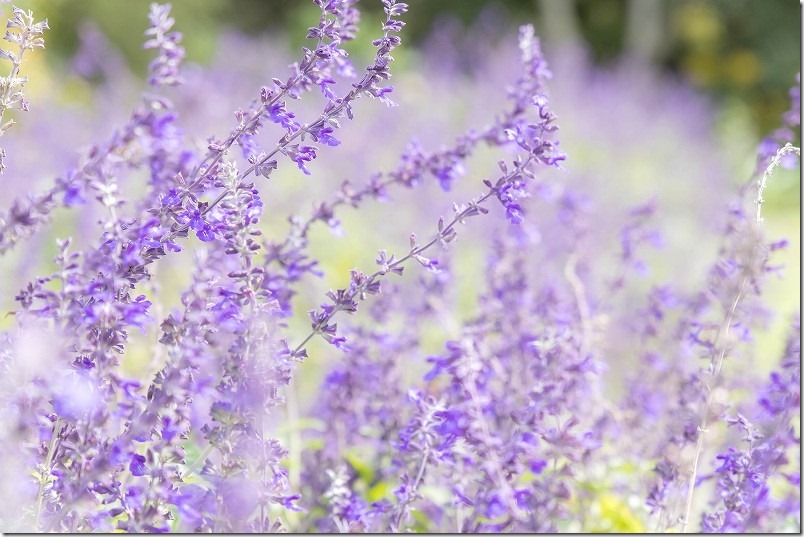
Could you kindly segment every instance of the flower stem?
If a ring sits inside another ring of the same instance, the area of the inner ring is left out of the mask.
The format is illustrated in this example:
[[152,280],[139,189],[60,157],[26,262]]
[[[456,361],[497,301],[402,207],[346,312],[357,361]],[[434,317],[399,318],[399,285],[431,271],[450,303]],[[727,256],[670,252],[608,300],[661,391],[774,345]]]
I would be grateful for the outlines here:
[[187,469],[182,476],[182,481],[188,477],[193,474],[212,452],[214,448],[214,446],[210,444],[192,464]]
[[37,497],[37,506],[35,518],[35,524],[39,528],[41,511],[44,493],[44,488],[47,481],[49,481],[49,474],[46,478],[44,471],[49,473],[56,447],[59,431],[61,424],[61,420],[59,417],[53,425],[53,431],[48,449],[46,460],[39,478],[39,487]]

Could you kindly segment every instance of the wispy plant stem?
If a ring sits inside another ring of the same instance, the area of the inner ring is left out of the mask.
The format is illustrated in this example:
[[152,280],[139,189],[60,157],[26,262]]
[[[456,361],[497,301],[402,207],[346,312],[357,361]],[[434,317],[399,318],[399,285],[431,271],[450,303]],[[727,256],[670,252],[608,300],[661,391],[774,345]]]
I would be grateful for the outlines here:
[[692,512],[693,498],[696,485],[700,457],[703,450],[704,438],[709,428],[709,412],[714,401],[715,391],[727,350],[725,341],[718,353],[717,346],[720,340],[727,340],[736,309],[743,295],[745,287],[748,281],[748,277],[744,277],[742,281],[738,292],[728,312],[721,329],[718,333],[713,344],[717,354],[717,358],[710,376],[709,382],[707,386],[708,391],[698,430],[698,436],[692,464],[686,498],[685,509],[682,524],[682,533],[686,533]]

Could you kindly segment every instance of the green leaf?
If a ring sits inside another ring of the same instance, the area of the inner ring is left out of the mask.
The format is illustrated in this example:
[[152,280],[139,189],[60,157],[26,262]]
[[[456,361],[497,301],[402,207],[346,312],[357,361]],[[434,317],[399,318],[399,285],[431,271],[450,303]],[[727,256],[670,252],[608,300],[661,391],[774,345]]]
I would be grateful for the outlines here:
[[365,461],[366,457],[363,457],[354,451],[347,451],[344,455],[344,457],[357,473],[361,480],[368,484],[373,481],[374,473],[373,468]]
[[366,497],[367,501],[371,502],[375,502],[380,500],[384,498],[390,499],[393,495],[392,488],[391,484],[385,481],[381,481],[375,485],[367,492]]

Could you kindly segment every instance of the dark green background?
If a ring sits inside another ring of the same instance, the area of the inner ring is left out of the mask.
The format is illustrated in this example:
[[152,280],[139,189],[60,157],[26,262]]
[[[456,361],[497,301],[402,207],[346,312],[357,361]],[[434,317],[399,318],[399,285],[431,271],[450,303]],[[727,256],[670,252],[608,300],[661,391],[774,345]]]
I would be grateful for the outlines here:
[[[408,24],[404,36],[408,46],[419,43],[450,16],[470,25],[484,10],[491,10],[512,26],[532,20],[542,34],[556,31],[555,24],[544,25],[545,11],[558,9],[565,12],[572,27],[589,45],[597,62],[605,63],[618,57],[634,38],[628,33],[643,32],[638,41],[654,41],[650,59],[663,68],[689,78],[695,85],[718,98],[735,97],[748,103],[755,114],[757,135],[763,135],[778,125],[778,116],[789,106],[787,92],[801,63],[801,6],[792,0],[500,0],[493,2],[478,0],[409,0],[411,9],[404,17]],[[248,33],[281,32],[295,45],[302,45],[305,28],[316,21],[316,8],[310,0],[174,0],[173,7],[178,29],[184,33],[189,58],[203,63],[213,54],[217,34],[221,29],[234,26]],[[142,53],[142,31],[147,25],[148,2],[127,0],[20,0],[20,7],[32,8],[38,15],[50,17],[51,29],[46,37],[50,51],[48,61],[52,63],[68,57],[77,47],[77,29],[81,20],[92,19],[124,53],[136,71],[144,73],[151,54]],[[362,1],[361,8],[369,25],[380,17],[380,1]],[[651,12],[648,21],[636,20],[634,15],[644,16],[645,7]]]

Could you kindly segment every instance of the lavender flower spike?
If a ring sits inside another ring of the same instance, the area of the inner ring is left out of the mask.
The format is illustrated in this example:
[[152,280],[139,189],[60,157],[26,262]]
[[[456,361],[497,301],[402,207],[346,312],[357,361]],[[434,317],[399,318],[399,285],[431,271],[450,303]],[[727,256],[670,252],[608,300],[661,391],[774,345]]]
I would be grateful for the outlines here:
[[[3,117],[6,111],[14,108],[24,111],[28,111],[28,104],[23,93],[23,89],[28,79],[19,75],[25,51],[37,48],[44,48],[44,40],[41,36],[45,30],[49,28],[47,19],[34,23],[33,12],[13,7],[13,18],[7,22],[7,31],[3,39],[15,46],[16,50],[0,49],[0,59],[8,61],[12,64],[11,70],[8,76],[0,77],[0,137],[15,123],[13,119],[3,122]],[[0,148],[0,174],[6,168],[4,161],[5,153],[4,149]]]
[[147,49],[154,48],[158,50],[158,55],[149,66],[149,72],[148,83],[153,86],[167,85],[174,86],[182,83],[182,79],[179,73],[179,67],[185,55],[185,49],[179,44],[182,38],[182,33],[170,31],[174,24],[174,19],[169,16],[171,8],[170,4],[161,5],[153,2],[150,7],[149,19],[152,26],[145,31],[145,35],[151,37],[143,46]]

